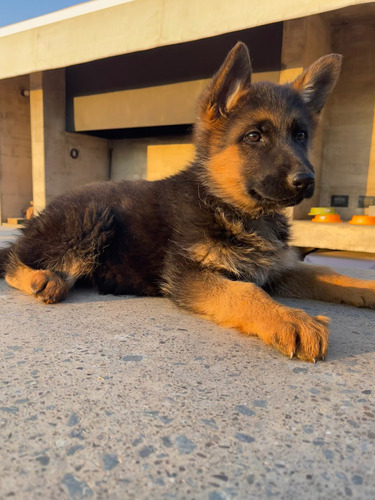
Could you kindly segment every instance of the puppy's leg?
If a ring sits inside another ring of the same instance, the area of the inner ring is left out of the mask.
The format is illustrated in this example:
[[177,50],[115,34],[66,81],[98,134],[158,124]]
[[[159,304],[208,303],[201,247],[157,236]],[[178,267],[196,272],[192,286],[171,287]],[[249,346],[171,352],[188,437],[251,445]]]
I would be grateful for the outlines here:
[[20,262],[16,256],[12,256],[7,268],[5,279],[8,285],[35,296],[45,303],[50,304],[59,302],[65,298],[70,288],[76,280],[74,276],[64,274],[60,274],[47,270],[36,270],[29,267]]
[[342,303],[359,307],[375,308],[375,281],[371,281],[361,280],[341,275],[326,267],[320,267],[301,263],[297,263],[296,267],[284,274],[276,283],[272,285],[272,291],[281,296],[288,297],[303,298],[319,300],[336,303]]
[[265,343],[275,346],[284,354],[290,357],[296,356],[303,360],[314,361],[325,357],[328,345],[328,319],[322,316],[312,317],[301,310],[290,308],[276,302],[264,291],[252,283],[233,281],[212,273],[202,271],[200,272],[191,272],[185,276],[171,281],[165,287],[175,302],[180,305],[206,317],[223,326],[234,327],[247,334],[258,335]]
[[80,277],[90,277],[98,265],[100,256],[109,245],[114,233],[114,218],[110,207],[103,208],[92,202],[79,211],[75,204],[66,205],[59,203],[46,209],[40,216],[31,219],[23,234],[6,256],[5,273],[6,282],[11,286],[34,295],[46,303],[57,303],[65,298],[69,290]]

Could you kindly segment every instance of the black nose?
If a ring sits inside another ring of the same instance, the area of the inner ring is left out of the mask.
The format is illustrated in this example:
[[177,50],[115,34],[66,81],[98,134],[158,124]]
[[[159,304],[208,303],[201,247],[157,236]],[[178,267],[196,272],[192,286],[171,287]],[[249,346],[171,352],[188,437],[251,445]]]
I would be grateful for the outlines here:
[[308,188],[314,184],[315,180],[314,174],[309,172],[305,173],[305,172],[300,173],[302,172],[295,174],[291,181],[292,186],[298,191],[300,192]]

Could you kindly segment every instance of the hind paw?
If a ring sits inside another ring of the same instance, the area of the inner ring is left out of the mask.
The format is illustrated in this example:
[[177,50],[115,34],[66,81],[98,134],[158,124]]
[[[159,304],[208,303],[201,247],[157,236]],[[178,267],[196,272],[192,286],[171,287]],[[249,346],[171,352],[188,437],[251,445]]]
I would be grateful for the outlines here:
[[353,300],[357,302],[354,304],[358,307],[363,307],[373,309],[375,309],[375,281],[370,281],[367,283],[366,281],[366,288],[360,289],[356,289],[353,294]]
[[42,270],[44,271],[35,271],[30,283],[32,293],[46,304],[51,304],[59,302],[66,297],[68,290],[68,286],[64,280],[54,272]]

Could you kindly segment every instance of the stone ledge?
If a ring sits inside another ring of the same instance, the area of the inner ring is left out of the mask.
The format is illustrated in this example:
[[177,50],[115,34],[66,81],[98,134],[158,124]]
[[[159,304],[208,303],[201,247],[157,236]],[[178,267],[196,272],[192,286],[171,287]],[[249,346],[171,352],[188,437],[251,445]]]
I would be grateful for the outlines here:
[[296,220],[292,222],[292,237],[291,244],[300,247],[305,247],[322,248],[336,250],[346,250],[350,251],[375,253],[375,226],[358,226],[347,223],[314,223],[310,221],[302,220]]

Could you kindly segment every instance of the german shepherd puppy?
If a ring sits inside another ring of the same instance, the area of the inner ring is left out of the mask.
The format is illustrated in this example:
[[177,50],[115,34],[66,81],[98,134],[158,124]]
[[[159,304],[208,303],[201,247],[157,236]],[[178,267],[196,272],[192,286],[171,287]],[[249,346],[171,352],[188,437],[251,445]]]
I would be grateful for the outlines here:
[[288,244],[289,225],[283,210],[312,196],[314,189],[313,167],[308,160],[308,153],[321,110],[338,77],[342,56],[332,54],[321,58],[306,70],[292,84],[251,83],[251,65],[248,51],[244,43],[237,43],[201,96],[195,132],[196,159],[182,172],[161,181],[107,182],[80,187],[55,199],[43,212],[29,221],[18,241],[1,253],[0,266],[8,284],[51,304],[63,300],[76,280],[87,279],[100,293],[168,296],[177,304],[227,327],[234,327],[247,334],[255,334],[288,356],[315,362],[326,357],[328,342],[328,319],[322,316],[312,317],[300,310],[287,307],[273,300],[267,292],[283,296],[323,300],[363,307],[375,308],[375,282],[357,280],[339,275],[329,269],[301,264]]

